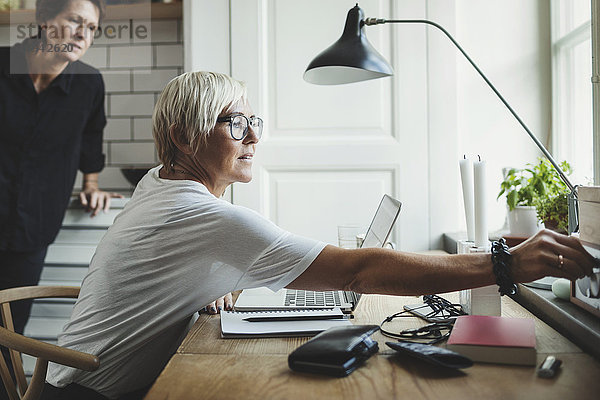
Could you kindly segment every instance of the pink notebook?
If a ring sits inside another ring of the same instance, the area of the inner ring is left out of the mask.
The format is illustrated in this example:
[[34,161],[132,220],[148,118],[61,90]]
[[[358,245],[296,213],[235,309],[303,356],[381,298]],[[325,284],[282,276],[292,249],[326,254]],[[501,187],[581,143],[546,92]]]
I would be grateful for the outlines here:
[[474,361],[526,365],[536,365],[536,348],[535,325],[533,319],[523,318],[515,318],[488,316],[467,315],[458,317],[447,343],[447,348],[462,354],[470,358]]

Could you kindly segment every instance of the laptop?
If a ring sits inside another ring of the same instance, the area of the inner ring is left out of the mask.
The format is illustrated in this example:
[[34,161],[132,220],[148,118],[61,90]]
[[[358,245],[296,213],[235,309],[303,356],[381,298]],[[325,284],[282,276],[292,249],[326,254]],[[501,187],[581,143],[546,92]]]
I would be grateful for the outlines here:
[[[260,288],[246,289],[241,292],[234,306],[236,311],[247,311],[309,309],[313,309],[339,307],[343,311],[347,313],[352,312],[356,307],[360,299],[361,295],[355,292],[338,290],[330,291],[319,291],[284,289],[274,292],[267,288]],[[383,247],[387,242],[401,209],[401,202],[385,194],[379,205],[371,223],[366,233],[361,248],[374,247]]]

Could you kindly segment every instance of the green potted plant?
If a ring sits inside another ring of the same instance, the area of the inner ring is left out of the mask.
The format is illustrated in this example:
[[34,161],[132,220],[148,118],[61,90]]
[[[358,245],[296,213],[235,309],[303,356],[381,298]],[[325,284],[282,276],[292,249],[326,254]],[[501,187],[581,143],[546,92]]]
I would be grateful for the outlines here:
[[565,191],[544,199],[539,199],[536,204],[537,216],[544,224],[547,229],[550,229],[560,233],[566,234],[568,230],[568,198],[569,192]]
[[[505,196],[507,204],[509,228],[511,236],[522,237],[529,237],[539,230],[539,221],[536,207],[542,202],[555,197],[567,191],[566,186],[549,161],[544,158],[538,158],[538,162],[534,164],[529,164],[523,169],[512,168],[507,171],[503,180],[500,185],[501,189],[497,197]],[[571,166],[564,160],[560,166],[566,174],[571,174]]]

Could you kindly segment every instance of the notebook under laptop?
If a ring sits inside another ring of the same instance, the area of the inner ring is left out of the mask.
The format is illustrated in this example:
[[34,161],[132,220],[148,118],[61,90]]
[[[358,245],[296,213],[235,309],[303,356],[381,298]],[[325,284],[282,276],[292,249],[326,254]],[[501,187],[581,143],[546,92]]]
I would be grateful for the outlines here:
[[[281,310],[298,309],[309,309],[339,307],[345,312],[352,312],[356,307],[361,295],[351,291],[327,291],[323,292],[304,290],[284,289],[274,292],[267,288],[244,289],[236,301],[234,308],[239,311]],[[384,195],[365,235],[361,248],[374,247],[384,247],[401,210],[401,203],[387,195]]]

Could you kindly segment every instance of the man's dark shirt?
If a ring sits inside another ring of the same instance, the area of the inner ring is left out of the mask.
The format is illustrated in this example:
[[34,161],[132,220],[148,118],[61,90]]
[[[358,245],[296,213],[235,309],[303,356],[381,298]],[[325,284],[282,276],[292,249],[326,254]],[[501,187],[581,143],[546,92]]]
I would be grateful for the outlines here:
[[56,237],[72,192],[77,169],[85,173],[100,172],[104,166],[104,156],[102,152],[102,132],[106,122],[104,110],[104,83],[98,70],[78,61],[70,64],[38,95],[27,72],[27,62],[25,56],[30,40],[11,47],[0,47],[0,250],[31,251],[43,248],[52,242]]

